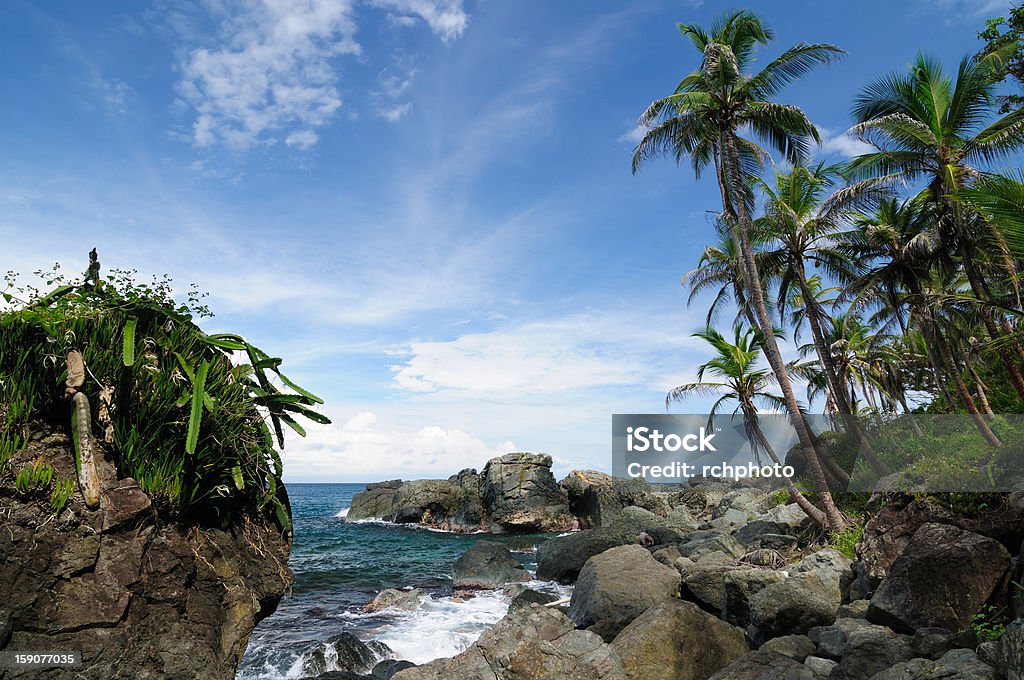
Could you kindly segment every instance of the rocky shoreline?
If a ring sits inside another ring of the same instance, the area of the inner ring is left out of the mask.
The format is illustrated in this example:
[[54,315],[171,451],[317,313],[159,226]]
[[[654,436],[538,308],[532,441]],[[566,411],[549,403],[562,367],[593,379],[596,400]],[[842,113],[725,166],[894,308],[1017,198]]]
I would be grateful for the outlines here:
[[[570,601],[553,603],[550,595],[522,589],[526,576],[502,546],[482,540],[454,565],[456,586],[467,588],[506,588],[514,598],[506,616],[461,654],[414,667],[370,666],[323,678],[391,678],[398,680],[484,679],[731,680],[766,678],[809,680],[1021,679],[1024,666],[1024,609],[1017,595],[1021,591],[1024,494],[995,495],[967,510],[952,511],[937,498],[899,494],[875,495],[867,506],[863,533],[851,558],[830,546],[799,509],[780,494],[734,482],[704,479],[668,491],[590,471],[576,471],[556,485],[562,502],[551,492],[550,459],[529,454],[510,454],[488,464],[482,476],[467,470],[436,486],[416,482],[373,484],[359,501],[358,518],[372,507],[389,513],[378,517],[395,521],[472,519],[456,526],[486,528],[502,533],[524,527],[563,528],[566,512],[581,530],[548,539],[537,548],[537,578],[574,585]],[[502,492],[481,491],[479,514],[466,513],[478,496],[451,494],[453,486],[465,490],[475,477],[482,489],[492,484]],[[445,489],[444,504],[428,498],[425,489]],[[524,484],[508,484],[524,470]],[[395,606],[384,593],[380,606]]]

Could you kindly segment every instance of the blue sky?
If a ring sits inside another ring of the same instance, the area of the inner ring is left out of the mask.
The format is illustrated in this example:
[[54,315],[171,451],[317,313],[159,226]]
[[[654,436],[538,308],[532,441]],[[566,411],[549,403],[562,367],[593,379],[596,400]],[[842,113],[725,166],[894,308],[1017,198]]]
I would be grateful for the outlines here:
[[[210,291],[208,331],[237,331],[284,361],[289,375],[325,398],[334,424],[287,443],[285,476],[288,481],[366,481],[390,477],[445,476],[512,449],[552,453],[559,476],[574,467],[610,469],[611,413],[660,412],[666,389],[691,380],[704,352],[688,334],[702,323],[704,308],[687,309],[679,277],[694,265],[712,232],[708,214],[720,205],[715,186],[664,160],[630,175],[636,117],[651,100],[668,93],[697,62],[693,48],[677,34],[675,21],[707,23],[732,3],[449,0],[230,0],[0,3],[0,82],[7,104],[0,111],[0,267],[29,273],[58,261],[77,273],[89,248],[97,247],[104,265],[170,276]],[[839,160],[859,150],[844,134],[852,96],[870,79],[908,64],[919,49],[936,55],[950,66],[974,50],[985,18],[1006,11],[1007,1],[908,0],[901,2],[749,2],[779,34],[766,58],[797,41],[837,43],[850,53],[843,62],[818,71],[784,92],[782,100],[802,106],[823,132],[822,158]]]

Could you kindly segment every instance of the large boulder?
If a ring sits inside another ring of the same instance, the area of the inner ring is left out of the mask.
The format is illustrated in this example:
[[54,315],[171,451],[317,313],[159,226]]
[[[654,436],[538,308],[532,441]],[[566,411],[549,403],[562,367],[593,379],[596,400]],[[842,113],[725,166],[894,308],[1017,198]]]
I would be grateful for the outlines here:
[[676,566],[682,578],[681,594],[683,598],[693,601],[706,610],[717,614],[725,608],[725,594],[724,579],[730,573],[738,570],[753,571],[736,565],[698,563],[688,564],[681,562]]
[[816,649],[816,645],[809,637],[802,635],[789,635],[776,638],[770,640],[760,647],[760,651],[773,652],[781,654],[798,662],[804,662],[806,658],[815,654]]
[[398,488],[402,486],[402,480],[392,480],[388,481],[368,484],[363,492],[358,493],[353,496],[346,518],[351,521],[369,519],[383,519],[390,520],[394,515],[397,508],[395,501]]
[[867,680],[880,671],[900,662],[913,658],[914,654],[911,636],[899,634],[884,626],[877,626],[860,619],[837,619],[836,624],[822,628],[812,634],[812,638],[817,640],[817,655],[839,661],[839,671],[845,680]]
[[1017,619],[1006,626],[1004,634],[997,642],[995,661],[1002,672],[1011,680],[1024,680],[1024,619]]
[[509,550],[502,544],[490,541],[479,541],[460,556],[454,564],[454,588],[497,588],[506,584],[531,580],[531,576],[518,561],[513,558]]
[[784,655],[775,652],[759,650],[747,654],[710,676],[709,680],[817,680],[817,676],[807,667]]
[[813,627],[831,624],[835,620],[841,600],[840,584],[839,579],[820,572],[807,572],[797,574],[778,582],[767,585],[749,599],[750,619],[757,632],[757,639],[761,642],[773,637],[792,634],[805,634]]
[[479,639],[461,654],[449,659],[441,659],[396,673],[392,680],[571,680],[628,680],[616,652],[593,633],[576,629],[571,621],[556,609],[533,605],[510,612],[493,628],[483,633]]
[[309,675],[319,675],[334,671],[356,674],[368,674],[380,660],[394,655],[391,649],[381,642],[375,641],[363,642],[351,633],[343,632],[314,645],[307,655],[302,667],[303,672]]
[[770,569],[762,569],[746,568],[727,571],[723,573],[722,584],[723,597],[722,618],[733,625],[745,627],[750,624],[751,609],[750,600],[758,593],[769,585],[783,581],[787,577],[782,572]]
[[589,627],[607,641],[612,640],[625,626],[651,606],[678,595],[680,583],[679,572],[656,561],[647,550],[638,545],[625,545],[612,548],[587,560],[579,576],[570,601],[569,616],[580,628]]
[[570,510],[578,519],[582,528],[592,528],[610,525],[617,519],[624,508],[637,507],[651,511],[659,515],[666,515],[671,508],[663,494],[654,491],[652,486],[643,479],[632,479],[616,478],[601,472],[589,470],[571,472],[558,484],[567,494]]
[[702,680],[748,652],[748,648],[743,631],[722,621],[691,603],[670,599],[648,609],[635,619],[616,636],[610,647],[617,652],[629,680]]
[[492,531],[526,532],[531,531],[563,531],[572,527],[575,520],[569,509],[567,496],[556,482],[551,472],[552,459],[548,454],[510,453],[490,460],[482,471],[480,488],[483,505],[489,516]]
[[389,588],[381,591],[368,603],[363,608],[363,612],[370,613],[390,608],[406,611],[412,611],[418,609],[423,601],[424,591],[417,588],[406,590]]
[[[999,676],[995,669],[981,661],[973,650],[965,649],[956,649],[948,652],[936,660],[932,660],[917,658],[896,664],[872,676],[871,680],[996,680]],[[1010,675],[1010,680],[1015,680],[1015,676]]]
[[540,545],[537,552],[537,578],[544,580],[554,580],[564,584],[574,582],[587,559],[613,547],[634,543],[642,532],[658,533],[666,528],[665,519],[642,508],[630,506],[623,509],[611,525],[577,532],[549,539]]
[[921,526],[889,569],[888,575],[872,596],[867,619],[911,634],[916,628],[933,626],[957,630],[969,627],[972,617],[1003,583],[1010,566],[1010,555],[998,541],[949,525],[930,523]]
[[427,479],[404,482],[395,480],[367,485],[367,489],[353,497],[346,519],[350,521],[369,519],[379,519],[401,523],[415,523],[456,531],[467,532],[479,530],[484,523],[484,517],[479,488],[479,476],[472,470],[465,470],[447,480],[433,480]]

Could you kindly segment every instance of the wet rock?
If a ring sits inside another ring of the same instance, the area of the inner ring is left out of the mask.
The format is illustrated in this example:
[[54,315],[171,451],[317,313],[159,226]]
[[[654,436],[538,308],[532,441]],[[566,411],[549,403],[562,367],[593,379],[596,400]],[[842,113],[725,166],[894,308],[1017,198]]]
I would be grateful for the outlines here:
[[873,595],[867,615],[868,620],[911,633],[917,628],[933,626],[957,630],[969,627],[972,617],[1002,583],[1010,567],[1010,557],[1005,548],[994,540],[945,524],[924,524],[916,532],[889,570],[888,575]]
[[632,680],[702,680],[746,653],[748,649],[743,631],[722,621],[687,602],[671,599],[647,609],[620,632],[610,646],[617,652],[627,676]]
[[351,633],[343,632],[316,644],[308,655],[303,665],[303,672],[309,675],[318,675],[333,671],[361,674],[368,674],[381,659],[392,655],[390,648],[378,641],[363,642]]
[[479,541],[460,556],[454,564],[454,576],[453,580],[455,588],[476,588],[480,589],[497,588],[505,584],[527,581],[532,578],[522,565],[513,558],[509,550],[502,544],[489,541]]
[[417,609],[421,606],[424,593],[421,589],[402,590],[389,588],[381,591],[368,604],[363,607],[363,611],[368,613],[378,611],[387,608],[394,608],[406,611],[412,611]]
[[637,545],[626,545],[610,549],[589,559],[581,571],[570,601],[569,616],[579,628],[589,627],[607,641],[611,640],[630,622],[648,608],[664,600],[678,595],[681,578],[678,571],[657,562],[648,551]]
[[410,668],[414,668],[416,664],[406,660],[387,659],[379,662],[372,668],[371,677],[375,680],[389,680],[400,671]]
[[526,608],[533,604],[545,605],[557,601],[558,598],[554,595],[530,589],[526,589],[514,596],[509,606],[509,611],[516,609]]

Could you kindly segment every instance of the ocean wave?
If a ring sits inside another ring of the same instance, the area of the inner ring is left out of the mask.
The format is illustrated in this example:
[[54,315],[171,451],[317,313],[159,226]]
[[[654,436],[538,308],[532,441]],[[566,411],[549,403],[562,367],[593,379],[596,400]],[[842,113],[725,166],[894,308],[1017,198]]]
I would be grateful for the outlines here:
[[342,509],[333,517],[340,518],[346,518],[350,509],[349,507],[346,507]]

